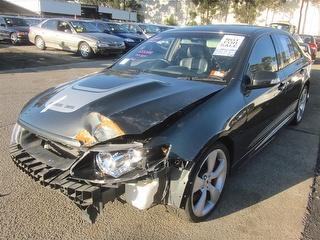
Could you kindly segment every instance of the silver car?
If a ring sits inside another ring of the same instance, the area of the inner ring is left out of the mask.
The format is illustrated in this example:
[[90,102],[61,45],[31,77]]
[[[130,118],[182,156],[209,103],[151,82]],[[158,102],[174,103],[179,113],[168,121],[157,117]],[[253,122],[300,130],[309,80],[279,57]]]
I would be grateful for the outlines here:
[[29,41],[35,44],[38,48],[43,50],[47,47],[50,47],[63,50],[75,52],[79,52],[83,58],[90,58],[94,54],[104,53],[115,54],[122,53],[125,49],[125,44],[121,38],[108,34],[100,32],[90,21],[67,19],[49,19],[40,23],[39,25],[31,27],[29,33]]

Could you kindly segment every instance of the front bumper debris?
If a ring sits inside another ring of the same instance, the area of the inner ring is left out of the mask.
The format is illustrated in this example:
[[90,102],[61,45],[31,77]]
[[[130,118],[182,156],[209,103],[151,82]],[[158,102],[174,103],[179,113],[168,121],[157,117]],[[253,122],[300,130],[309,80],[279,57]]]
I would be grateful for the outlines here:
[[19,144],[10,145],[10,154],[13,161],[20,169],[42,185],[59,191],[70,198],[83,212],[84,218],[91,223],[95,222],[98,215],[102,210],[105,203],[112,201],[117,197],[123,193],[121,188],[107,188],[90,184],[80,180],[72,179],[68,170],[65,171],[51,167],[39,161],[31,156],[26,150],[22,149]]

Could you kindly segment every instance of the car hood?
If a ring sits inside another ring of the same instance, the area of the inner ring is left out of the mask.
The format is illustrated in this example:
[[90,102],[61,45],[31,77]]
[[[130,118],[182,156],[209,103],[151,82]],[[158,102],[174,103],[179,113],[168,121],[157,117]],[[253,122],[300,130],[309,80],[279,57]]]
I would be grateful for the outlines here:
[[80,35],[81,35],[88,38],[97,40],[108,43],[117,42],[122,42],[124,41],[120,38],[116,36],[110,34],[102,33],[80,33]]
[[78,136],[82,134],[93,136],[95,128],[99,123],[104,122],[118,134],[113,137],[121,135],[141,134],[154,126],[159,124],[171,116],[190,105],[218,91],[225,86],[207,82],[183,80],[156,75],[143,73],[135,74],[126,74],[108,70],[97,74],[91,75],[55,88],[50,89],[30,100],[22,110],[20,114],[18,122],[26,128],[32,129],[41,135],[52,139],[52,134],[57,139],[71,140],[79,142]]
[[136,41],[139,40],[139,41],[144,40],[146,39],[143,37],[143,36],[132,33],[116,33],[117,36],[124,38],[128,38],[132,39]]
[[9,27],[13,30],[19,32],[29,32],[29,27],[27,26],[12,26],[14,27]]

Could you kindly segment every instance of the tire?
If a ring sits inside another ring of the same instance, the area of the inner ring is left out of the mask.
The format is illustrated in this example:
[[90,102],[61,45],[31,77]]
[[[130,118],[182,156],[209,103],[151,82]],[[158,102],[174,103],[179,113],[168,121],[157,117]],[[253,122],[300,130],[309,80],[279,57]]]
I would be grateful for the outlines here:
[[18,38],[17,33],[11,33],[10,36],[10,40],[13,45],[18,45]]
[[88,43],[84,42],[82,42],[81,44],[80,42],[79,48],[79,52],[82,58],[88,59],[92,57],[93,55],[93,51],[91,47],[90,47]]
[[47,49],[46,48],[45,42],[42,37],[38,36],[35,38],[35,46],[40,49],[43,50]]
[[186,203],[184,211],[181,209],[177,209],[173,210],[171,207],[167,208],[171,212],[173,212],[181,218],[194,222],[200,222],[205,220],[213,213],[217,206],[222,195],[229,170],[230,157],[228,149],[222,143],[216,143],[200,157],[192,170],[191,175],[189,179],[192,183]]
[[293,125],[297,125],[302,121],[305,110],[306,104],[308,100],[309,96],[309,90],[307,86],[304,86],[304,87],[299,97],[298,103],[295,116],[291,123]]

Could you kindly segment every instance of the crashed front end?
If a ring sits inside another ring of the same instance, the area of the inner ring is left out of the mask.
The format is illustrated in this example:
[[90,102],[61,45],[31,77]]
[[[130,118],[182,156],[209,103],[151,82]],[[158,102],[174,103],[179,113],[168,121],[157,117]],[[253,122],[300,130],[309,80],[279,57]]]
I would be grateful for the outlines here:
[[[49,134],[38,130],[20,121],[15,125],[11,139],[10,154],[14,162],[19,168],[41,184],[47,187],[58,190],[67,196],[83,211],[85,219],[93,223],[97,216],[102,210],[105,203],[120,198],[140,209],[146,209],[161,199],[166,184],[163,180],[168,171],[168,157],[170,150],[170,145],[162,145],[149,149],[145,145],[145,141],[126,140],[120,136],[124,133],[111,121],[100,117],[93,135],[83,128],[74,139],[69,141],[54,141],[55,136],[48,138]],[[109,138],[112,134],[118,141],[99,143],[105,138]]]

